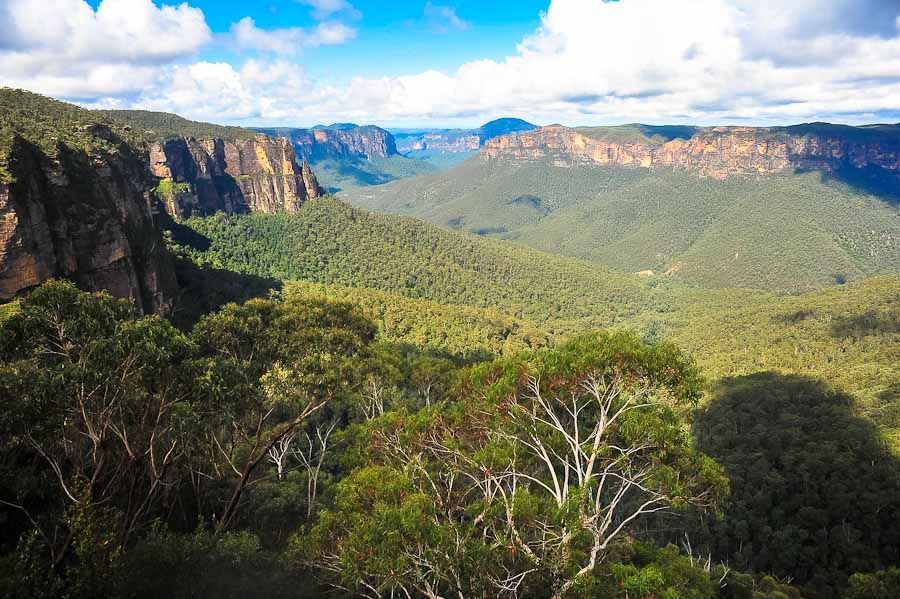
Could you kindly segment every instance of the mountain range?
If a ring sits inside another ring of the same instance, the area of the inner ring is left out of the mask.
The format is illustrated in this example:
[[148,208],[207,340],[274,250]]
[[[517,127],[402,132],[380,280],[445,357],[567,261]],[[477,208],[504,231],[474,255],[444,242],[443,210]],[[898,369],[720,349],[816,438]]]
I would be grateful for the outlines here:
[[488,141],[500,136],[517,132],[531,131],[539,127],[522,119],[512,118],[501,118],[489,122],[476,129],[401,130],[395,131],[399,150],[404,153],[428,151],[442,153],[467,153],[477,151],[485,145]]
[[441,226],[516,241],[541,250],[583,258],[646,278],[673,278],[704,286],[799,290],[834,284],[900,268],[900,219],[898,215],[900,132],[896,126],[850,127],[819,123],[786,128],[715,128],[630,126],[586,128],[549,127],[499,137],[487,142],[479,154],[449,171],[342,194],[343,199],[358,207],[422,218]]

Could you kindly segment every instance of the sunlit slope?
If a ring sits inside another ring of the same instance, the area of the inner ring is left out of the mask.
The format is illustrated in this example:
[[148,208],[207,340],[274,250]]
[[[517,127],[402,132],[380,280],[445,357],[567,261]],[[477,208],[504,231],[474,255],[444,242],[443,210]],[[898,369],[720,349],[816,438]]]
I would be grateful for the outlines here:
[[782,174],[758,178],[734,177],[724,181],[702,178],[693,173],[585,165],[561,167],[548,161],[522,162],[473,158],[451,171],[341,195],[342,199],[367,209],[414,216],[445,227],[514,240],[545,251],[587,259],[629,273],[652,271],[705,287],[747,287],[774,290],[805,290],[876,274],[900,271],[900,211],[895,203],[819,173]]

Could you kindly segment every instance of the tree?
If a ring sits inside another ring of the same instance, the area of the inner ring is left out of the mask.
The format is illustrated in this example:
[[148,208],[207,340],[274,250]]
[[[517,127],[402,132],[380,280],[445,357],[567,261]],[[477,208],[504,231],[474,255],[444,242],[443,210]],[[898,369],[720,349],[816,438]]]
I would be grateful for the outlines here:
[[[1,503],[25,514],[57,570],[74,554],[85,557],[78,545],[106,547],[105,559],[127,546],[133,534],[149,519],[160,496],[168,492],[184,448],[184,424],[194,409],[178,372],[192,349],[187,338],[158,317],[138,318],[132,303],[103,294],[83,293],[67,282],[49,282],[24,299],[19,310],[0,326],[0,396],[5,404],[1,422],[3,451],[36,458],[31,481],[46,481],[47,499],[36,498],[34,487],[29,491],[27,467],[17,477],[16,500]],[[45,501],[40,515],[33,515],[29,503]]]
[[[638,532],[652,514],[689,505],[712,507],[727,490],[727,484],[715,462],[691,449],[674,407],[698,399],[701,379],[692,363],[669,345],[646,346],[628,334],[604,333],[581,337],[555,349],[478,368],[461,384],[457,401],[444,403],[414,415],[399,411],[370,422],[366,441],[371,459],[383,479],[397,482],[383,498],[371,470],[361,481],[351,477],[341,489],[350,497],[368,494],[385,513],[414,514],[431,528],[421,537],[402,537],[402,550],[385,545],[371,527],[381,527],[353,502],[341,502],[315,527],[313,536],[320,567],[354,590],[368,589],[373,596],[390,591],[438,596],[564,596],[594,573],[617,543]],[[380,561],[369,566],[364,556],[353,553],[363,537],[374,555],[392,556],[389,568]]]
[[195,327],[194,338],[203,356],[197,363],[197,385],[205,397],[209,417],[214,423],[207,442],[216,458],[211,460],[216,477],[232,481],[230,494],[217,516],[217,531],[222,532],[231,525],[239,509],[244,490],[252,485],[259,465],[279,449],[290,450],[288,441],[313,414],[354,385],[356,366],[362,352],[375,336],[374,326],[350,305],[317,300],[277,302],[270,300],[252,300],[242,305],[230,305],[218,313],[207,316]]

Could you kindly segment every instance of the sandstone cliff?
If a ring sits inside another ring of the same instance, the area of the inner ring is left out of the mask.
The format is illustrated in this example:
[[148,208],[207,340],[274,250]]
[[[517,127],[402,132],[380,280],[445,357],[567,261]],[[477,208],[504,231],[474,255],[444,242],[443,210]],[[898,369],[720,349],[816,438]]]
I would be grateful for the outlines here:
[[87,289],[108,291],[116,296],[133,298],[143,312],[168,313],[176,296],[176,281],[171,258],[153,221],[150,191],[155,184],[142,157],[135,153],[106,126],[92,125],[82,128],[81,136],[89,139],[86,147],[74,147],[60,141],[52,152],[17,134],[2,154],[9,176],[0,181],[0,299],[8,299],[51,278],[66,277]]
[[256,130],[270,136],[286,138],[293,144],[296,154],[303,160],[314,161],[331,158],[361,158],[388,157],[398,154],[396,142],[392,134],[385,130],[374,126],[361,126],[343,125],[328,127],[318,127],[311,129],[289,129],[281,128]]
[[859,128],[819,124],[780,128],[719,127],[695,130],[689,135],[668,140],[636,133],[633,127],[619,128],[573,129],[560,126],[545,127],[537,130],[499,137],[488,142],[482,152],[484,159],[501,158],[520,160],[534,160],[548,158],[562,166],[583,163],[650,168],[668,167],[696,172],[703,176],[722,180],[735,175],[753,175],[774,173],[791,169],[832,172],[845,167],[861,168],[878,167],[900,174],[900,137],[883,127]]
[[248,139],[235,139],[179,137],[162,142],[155,142],[149,145],[149,161],[152,174],[160,179],[157,195],[171,216],[177,218],[223,212],[230,214],[253,212],[271,213],[296,211],[305,201],[318,197],[321,193],[317,180],[307,164],[298,165],[291,143],[285,139],[258,135]]

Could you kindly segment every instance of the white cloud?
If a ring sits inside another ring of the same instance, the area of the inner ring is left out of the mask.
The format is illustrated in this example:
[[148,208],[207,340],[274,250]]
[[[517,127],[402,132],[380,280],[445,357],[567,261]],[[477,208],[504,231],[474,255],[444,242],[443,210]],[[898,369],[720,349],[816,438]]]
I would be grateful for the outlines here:
[[[342,86],[316,85],[299,65],[287,60],[249,60],[239,64],[206,61],[190,63],[191,54],[210,36],[200,12],[187,6],[157,8],[147,0],[105,0],[95,12],[80,0],[13,0],[10,5],[34,7],[29,22],[24,24],[19,11],[0,11],[0,24],[14,20],[14,27],[0,44],[0,84],[13,84],[56,95],[85,98],[113,106],[134,106],[179,112],[190,117],[222,121],[298,124],[344,120],[388,123],[465,120],[472,123],[495,116],[516,115],[544,123],[657,122],[794,122],[818,119],[847,121],[900,120],[900,5],[894,0],[697,0],[686,2],[667,0],[551,0],[539,27],[503,59],[470,61],[452,72],[426,71],[397,77],[357,78]],[[245,48],[287,57],[298,46],[345,42],[350,30],[326,20],[316,28],[261,31],[247,18],[234,27]],[[142,29],[121,20],[125,7],[144,15]],[[328,12],[342,3],[322,1],[313,7]],[[866,15],[879,15],[876,23]]]
[[351,19],[358,19],[362,16],[360,12],[352,6],[348,0],[297,0],[299,3],[307,5],[313,8],[313,17],[321,21],[334,15],[339,14]]
[[323,45],[336,45],[345,43],[356,36],[356,30],[341,23],[333,21],[327,21],[320,23],[311,30],[297,27],[292,28],[262,29],[258,28],[251,17],[246,17],[231,26],[231,34],[236,44],[240,49],[249,50],[287,55],[296,53],[302,49],[316,47]]
[[201,10],[186,5],[157,7],[151,0],[103,0],[95,11],[83,0],[8,0],[0,16],[4,39],[11,40],[8,44],[0,43],[0,84],[24,87],[50,94],[71,97],[86,97],[135,93],[152,86],[160,79],[159,66],[192,56],[212,38]]
[[461,31],[469,28],[470,24],[458,16],[454,7],[445,5],[436,5],[429,1],[424,8],[424,16],[428,25],[432,30],[440,33],[444,33],[453,30]]

